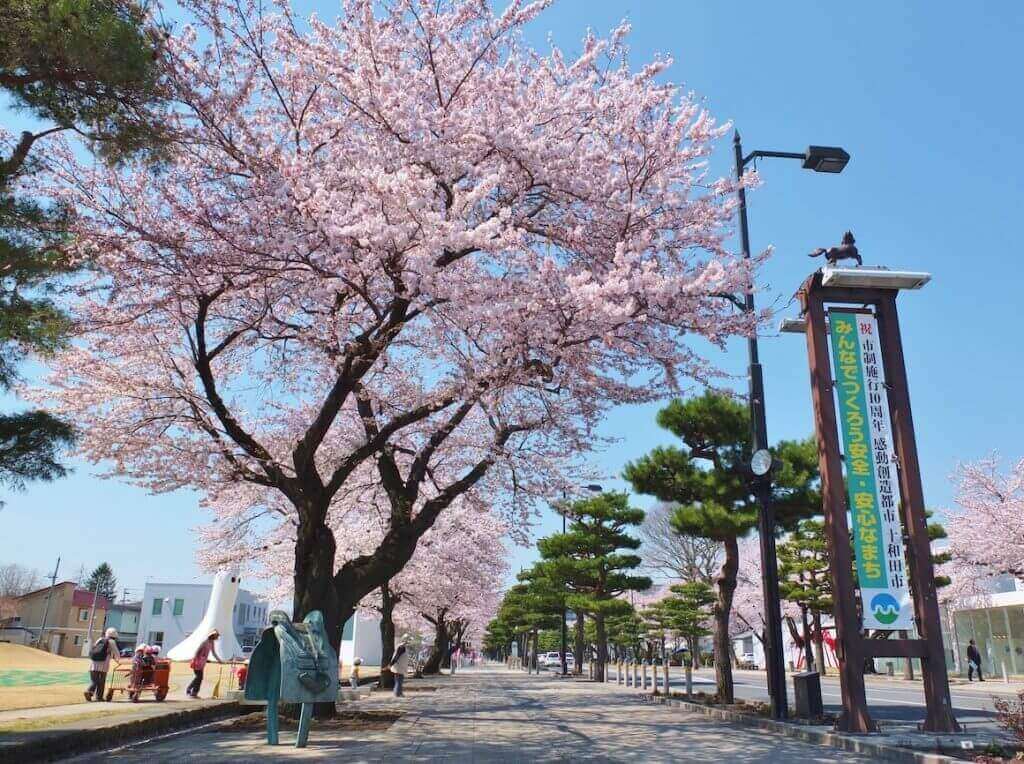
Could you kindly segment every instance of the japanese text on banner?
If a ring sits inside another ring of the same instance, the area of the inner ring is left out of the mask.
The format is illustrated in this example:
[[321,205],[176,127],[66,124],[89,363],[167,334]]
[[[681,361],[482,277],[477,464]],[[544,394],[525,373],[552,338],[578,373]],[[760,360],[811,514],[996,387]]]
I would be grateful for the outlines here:
[[829,315],[839,414],[843,434],[847,485],[857,571],[863,606],[863,624],[865,628],[891,630],[913,628],[913,612],[907,582],[902,527],[898,506],[896,466],[893,462],[887,395],[884,382],[876,319],[871,314],[830,311]]

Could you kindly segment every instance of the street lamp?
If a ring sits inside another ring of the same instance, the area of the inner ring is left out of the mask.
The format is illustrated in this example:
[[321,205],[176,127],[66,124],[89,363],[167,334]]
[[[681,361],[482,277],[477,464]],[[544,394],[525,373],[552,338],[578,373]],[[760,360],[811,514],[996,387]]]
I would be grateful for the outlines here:
[[[561,624],[560,665],[561,670],[560,675],[564,677],[568,676],[566,655],[567,649],[567,608],[563,605]],[[593,484],[587,484],[582,488],[593,493],[600,493],[603,489],[601,485]],[[562,520],[562,533],[566,534],[566,519],[567,509],[564,505],[561,510]],[[563,488],[563,504],[568,499],[567,491]]]
[[[773,719],[787,718],[787,707],[775,536],[775,521],[771,498],[771,461],[763,474],[758,474],[765,463],[762,456],[751,468],[752,486],[760,506],[759,519],[760,549],[762,565],[762,583],[765,609],[767,678]],[[840,173],[851,158],[846,151],[837,147],[809,146],[805,152],[755,151],[744,157],[738,130],[734,135],[735,169],[737,182],[741,181],[747,164],[757,158],[783,158],[800,160],[804,168],[817,172]],[[749,401],[752,435],[752,453],[756,455],[768,448],[762,366],[759,361],[758,341],[755,331],[748,340],[749,372]],[[744,259],[751,258],[745,192],[741,183],[737,188],[742,252]],[[751,315],[755,313],[753,286],[751,282],[744,297],[743,310]]]

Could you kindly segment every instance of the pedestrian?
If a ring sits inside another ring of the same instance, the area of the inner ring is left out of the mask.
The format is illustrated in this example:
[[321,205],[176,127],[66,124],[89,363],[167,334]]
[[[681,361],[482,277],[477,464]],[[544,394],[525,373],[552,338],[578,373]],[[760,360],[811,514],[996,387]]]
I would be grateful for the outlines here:
[[94,700],[100,702],[105,700],[104,692],[107,673],[109,669],[110,660],[114,659],[116,666],[121,664],[117,643],[118,631],[113,628],[108,628],[103,635],[92,646],[89,653],[90,663],[90,684],[84,695],[87,702]]
[[190,666],[194,673],[194,677],[186,690],[186,695],[197,699],[203,679],[203,672],[211,654],[218,663],[225,663],[215,651],[215,643],[220,635],[216,629],[209,633],[207,639],[202,642],[190,662]]
[[967,649],[968,667],[968,677],[969,681],[973,681],[973,672],[977,669],[978,681],[984,681],[982,674],[981,656],[974,639],[970,639]]
[[361,658],[357,657],[354,659],[352,668],[350,672],[349,679],[351,689],[356,690],[358,689],[360,677],[360,667],[362,663]]
[[145,682],[145,675],[148,667],[147,654],[149,646],[144,643],[140,643],[135,649],[131,663],[131,671],[129,685],[129,689],[132,691],[139,689]]
[[389,664],[391,670],[394,675],[394,697],[403,697],[403,686],[409,662],[409,656],[407,648],[408,635],[403,635]]

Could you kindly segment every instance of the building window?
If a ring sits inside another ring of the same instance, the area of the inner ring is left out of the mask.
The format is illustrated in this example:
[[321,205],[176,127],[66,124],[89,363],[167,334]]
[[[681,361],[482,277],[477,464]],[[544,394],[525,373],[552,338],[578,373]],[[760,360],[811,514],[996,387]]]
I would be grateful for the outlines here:
[[156,646],[162,646],[164,639],[164,632],[160,631],[149,631],[148,644]]
[[162,599],[158,598],[154,598],[152,606],[152,615],[162,615]]
[[88,621],[88,612],[89,612],[87,608],[80,608],[79,610],[78,619],[80,622],[84,622]]
[[81,644],[81,636],[79,635],[75,635],[73,641],[73,645],[77,646]]
[[181,616],[183,613],[184,603],[184,599],[174,599],[173,614],[175,616]]

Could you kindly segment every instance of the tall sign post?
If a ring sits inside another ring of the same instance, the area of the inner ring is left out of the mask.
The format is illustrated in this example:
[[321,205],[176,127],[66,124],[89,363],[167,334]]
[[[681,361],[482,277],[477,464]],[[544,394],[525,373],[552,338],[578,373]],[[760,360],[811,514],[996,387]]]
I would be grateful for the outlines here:
[[[921,662],[927,712],[923,731],[949,733],[960,731],[952,710],[904,358],[895,299],[902,288],[918,288],[930,278],[927,274],[899,272],[876,268],[841,268],[831,264],[810,276],[799,290],[807,341],[822,487],[826,534],[830,551],[843,711],[836,723],[836,730],[863,733],[877,730],[867,707],[863,669],[867,658],[891,657],[918,658]],[[921,637],[914,639],[867,639],[864,630],[903,630],[913,627]],[[851,524],[854,549],[850,544]]]

